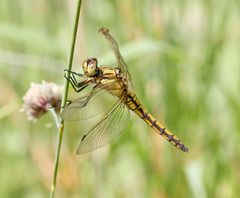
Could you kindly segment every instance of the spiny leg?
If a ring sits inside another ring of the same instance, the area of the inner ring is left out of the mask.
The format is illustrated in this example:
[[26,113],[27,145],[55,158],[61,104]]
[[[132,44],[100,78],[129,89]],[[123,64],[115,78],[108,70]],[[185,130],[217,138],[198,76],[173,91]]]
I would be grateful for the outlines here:
[[71,77],[67,77],[65,74],[64,76],[70,83],[76,92],[80,92],[81,91],[85,88],[90,84],[91,84],[92,81],[88,79],[81,82],[77,82],[76,78],[72,76],[75,76],[73,75],[69,76]]
[[68,73],[76,75],[80,77],[84,77],[86,75],[79,73],[66,69],[63,70],[67,72],[68,72]]
[[73,83],[75,87],[79,87],[78,83],[79,85],[79,83],[76,79],[74,75],[71,73],[70,74],[69,78],[65,73],[64,76],[68,81],[72,81],[71,85]]
[[74,72],[67,69],[63,70],[69,73],[70,73],[69,78],[66,74],[65,72],[64,76],[68,81],[70,77],[71,79],[72,77],[72,82],[74,83],[75,87],[80,87],[79,83],[76,78],[75,76],[83,77],[86,75],[83,74]]

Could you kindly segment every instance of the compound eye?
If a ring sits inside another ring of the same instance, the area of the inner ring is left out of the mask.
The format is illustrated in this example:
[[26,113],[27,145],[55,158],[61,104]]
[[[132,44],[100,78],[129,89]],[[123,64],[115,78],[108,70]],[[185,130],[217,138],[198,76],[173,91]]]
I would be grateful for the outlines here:
[[88,72],[89,76],[94,76],[97,72],[97,63],[96,59],[91,59],[88,63]]
[[93,70],[94,69],[96,68],[96,64],[93,62],[92,61],[89,65],[88,64],[89,68]]

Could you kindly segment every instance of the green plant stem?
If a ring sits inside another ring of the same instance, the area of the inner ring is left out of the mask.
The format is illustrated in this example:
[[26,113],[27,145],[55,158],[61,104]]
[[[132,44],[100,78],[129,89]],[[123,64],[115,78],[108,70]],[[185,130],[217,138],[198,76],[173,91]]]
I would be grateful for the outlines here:
[[[54,166],[54,170],[51,188],[50,198],[53,198],[55,193],[57,181],[58,167],[59,163],[59,159],[61,147],[62,139],[64,128],[64,120],[60,119],[59,125],[58,128],[58,135],[57,148],[56,153]],[[75,19],[72,38],[71,47],[68,60],[68,68],[67,66],[68,71],[69,71],[71,71],[73,59],[74,52],[76,40],[77,33],[79,20],[80,12],[81,8],[82,0],[78,0],[77,5]],[[61,106],[65,106],[67,101],[68,92],[69,86],[69,81],[67,80],[66,79],[64,92]],[[70,77],[70,73],[68,72],[66,77]]]

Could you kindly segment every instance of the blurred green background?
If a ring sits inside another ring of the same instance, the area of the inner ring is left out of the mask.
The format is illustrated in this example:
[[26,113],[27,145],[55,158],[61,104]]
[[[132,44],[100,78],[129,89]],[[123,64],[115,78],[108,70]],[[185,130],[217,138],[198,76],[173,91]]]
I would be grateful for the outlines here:
[[[113,0],[89,0],[83,1],[73,69],[79,71],[82,61],[88,57],[98,57],[100,64],[115,65],[114,57],[106,41],[97,31],[102,26],[108,27],[118,42],[122,53],[132,75],[135,91],[147,109],[190,148],[190,152],[186,154],[176,149],[156,133],[141,120],[132,114],[127,130],[116,143],[88,154],[79,156],[74,153],[82,133],[79,126],[68,122],[64,135],[56,196],[61,198],[70,197],[127,197],[131,198],[150,197],[193,197],[197,198],[214,197],[240,197],[240,167],[240,90],[240,24],[240,1],[208,0],[203,1],[191,0],[180,1],[166,0]],[[0,9],[0,124],[1,128],[0,149],[0,197],[48,197],[51,183],[57,133],[52,116],[47,114],[35,123],[27,121],[25,114],[18,112],[22,105],[22,98],[32,82],[39,83],[43,80],[55,82],[59,84],[64,84],[63,71],[66,67],[70,46],[76,1],[53,0],[17,1],[1,0]]]

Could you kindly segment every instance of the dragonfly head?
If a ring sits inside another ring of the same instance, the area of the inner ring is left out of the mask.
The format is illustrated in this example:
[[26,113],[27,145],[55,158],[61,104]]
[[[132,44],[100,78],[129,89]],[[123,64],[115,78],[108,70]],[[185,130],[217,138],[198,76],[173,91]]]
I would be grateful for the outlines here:
[[98,72],[99,71],[98,67],[97,63],[98,65],[98,62],[96,58],[90,58],[83,62],[83,65],[82,65],[84,73],[87,77],[94,77]]

